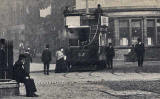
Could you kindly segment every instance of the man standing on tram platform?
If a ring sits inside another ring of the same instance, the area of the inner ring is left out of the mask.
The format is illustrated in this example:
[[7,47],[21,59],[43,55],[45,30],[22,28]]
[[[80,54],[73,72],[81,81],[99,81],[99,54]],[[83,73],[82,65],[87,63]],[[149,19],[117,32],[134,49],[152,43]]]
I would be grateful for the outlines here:
[[98,3],[97,8],[94,13],[95,15],[95,16],[96,19],[99,25],[101,18],[102,14],[103,16],[103,11],[100,4],[99,5]]

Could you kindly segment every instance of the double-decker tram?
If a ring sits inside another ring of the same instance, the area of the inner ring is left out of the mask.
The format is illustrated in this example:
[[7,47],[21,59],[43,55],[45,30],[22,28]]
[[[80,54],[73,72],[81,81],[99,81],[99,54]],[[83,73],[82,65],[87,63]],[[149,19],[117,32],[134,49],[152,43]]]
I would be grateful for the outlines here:
[[70,66],[75,69],[91,69],[95,70],[97,69],[101,69],[105,67],[105,59],[100,59],[100,54],[102,54],[103,48],[106,44],[106,35],[105,35],[107,32],[107,25],[101,24],[103,20],[104,22],[104,19],[106,24],[108,20],[107,18],[109,17],[101,16],[101,15],[97,18],[94,13],[87,14],[87,15],[83,13],[69,13],[69,12],[63,16],[65,16],[65,29],[67,33],[68,49],[66,52],[66,53]]

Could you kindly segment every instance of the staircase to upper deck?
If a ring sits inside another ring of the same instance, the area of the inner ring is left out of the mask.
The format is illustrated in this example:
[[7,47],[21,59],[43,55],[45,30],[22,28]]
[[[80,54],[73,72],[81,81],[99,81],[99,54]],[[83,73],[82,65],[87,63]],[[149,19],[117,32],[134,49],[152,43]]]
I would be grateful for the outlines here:
[[91,29],[89,36],[89,42],[94,42],[92,41],[98,40],[98,33],[97,29],[98,29],[97,25],[93,25],[92,24]]

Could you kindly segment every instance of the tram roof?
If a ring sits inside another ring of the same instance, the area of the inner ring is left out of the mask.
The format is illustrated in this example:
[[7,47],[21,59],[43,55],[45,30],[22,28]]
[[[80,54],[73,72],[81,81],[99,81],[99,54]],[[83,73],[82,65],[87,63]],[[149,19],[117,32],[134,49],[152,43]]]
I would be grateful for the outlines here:
[[68,26],[68,28],[74,28],[72,29],[81,28],[89,28],[91,26]]

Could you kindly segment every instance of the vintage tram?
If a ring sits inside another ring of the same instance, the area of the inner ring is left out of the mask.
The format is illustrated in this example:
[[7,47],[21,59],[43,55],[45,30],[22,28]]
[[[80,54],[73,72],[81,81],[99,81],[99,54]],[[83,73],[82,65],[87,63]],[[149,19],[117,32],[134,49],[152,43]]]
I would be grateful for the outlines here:
[[101,69],[105,68],[105,58],[102,57],[106,54],[104,54],[104,49],[107,43],[108,43],[106,34],[109,32],[108,23],[108,18],[107,16],[103,16],[102,13],[83,13],[71,12],[67,11],[67,13],[64,13],[65,19],[65,28],[67,35],[68,46],[68,50],[66,52],[67,57],[70,65],[71,65],[72,68],[78,68],[78,65],[81,69],[83,68],[97,69]]

